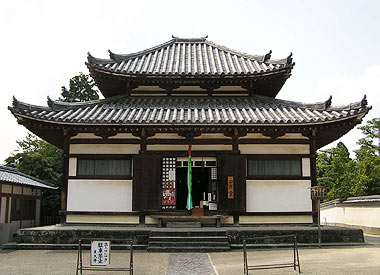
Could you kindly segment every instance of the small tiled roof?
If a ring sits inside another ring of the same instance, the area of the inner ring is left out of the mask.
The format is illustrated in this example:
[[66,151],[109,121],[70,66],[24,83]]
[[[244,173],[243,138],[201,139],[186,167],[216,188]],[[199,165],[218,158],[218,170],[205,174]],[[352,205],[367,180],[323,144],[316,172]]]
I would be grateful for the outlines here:
[[21,185],[38,188],[55,189],[58,187],[54,187],[49,184],[49,183],[23,173],[14,168],[12,168],[4,166],[0,166],[0,181],[1,183],[5,183]]
[[66,124],[94,125],[219,125],[253,126],[258,125],[307,125],[327,123],[365,115],[370,109],[365,98],[361,101],[344,106],[336,107],[331,107],[331,98],[325,102],[310,104],[281,100],[269,97],[255,95],[251,97],[133,97],[121,96],[83,103],[67,103],[55,101],[48,99],[48,107],[35,106],[23,103],[14,99],[13,107],[8,107],[16,117],[23,117],[41,121]]
[[274,72],[285,69],[291,69],[294,65],[291,53],[287,58],[275,60],[271,60],[271,50],[268,54],[262,55],[251,55],[233,50],[215,43],[204,38],[188,39],[173,37],[173,39],[165,43],[140,52],[129,54],[116,54],[110,51],[110,59],[104,59],[96,58],[88,54],[88,62],[87,64],[90,69],[97,69],[112,73],[131,75],[188,75],[192,76],[199,75],[248,75]]

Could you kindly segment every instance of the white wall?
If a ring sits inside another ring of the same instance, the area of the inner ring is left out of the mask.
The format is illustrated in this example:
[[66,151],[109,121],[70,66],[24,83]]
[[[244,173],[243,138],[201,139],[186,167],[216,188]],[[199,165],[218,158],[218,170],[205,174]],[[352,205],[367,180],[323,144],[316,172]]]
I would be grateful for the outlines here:
[[338,225],[346,225],[354,227],[363,228],[364,233],[372,234],[376,234],[380,235],[380,201],[375,203],[358,203],[345,205],[345,203],[340,203],[333,205],[321,208],[321,224]]
[[132,211],[132,180],[69,180],[68,185],[68,196],[67,211],[91,211],[128,212]]
[[242,155],[243,154],[308,154],[310,153],[309,146],[308,144],[239,144],[239,149]]
[[310,180],[247,180],[246,185],[246,212],[291,212],[312,211],[312,202],[310,198],[310,189],[311,184]]
[[0,223],[5,223],[6,207],[6,197],[1,197],[1,206],[0,219]]
[[138,144],[70,144],[70,154],[138,154],[140,149],[140,145]]

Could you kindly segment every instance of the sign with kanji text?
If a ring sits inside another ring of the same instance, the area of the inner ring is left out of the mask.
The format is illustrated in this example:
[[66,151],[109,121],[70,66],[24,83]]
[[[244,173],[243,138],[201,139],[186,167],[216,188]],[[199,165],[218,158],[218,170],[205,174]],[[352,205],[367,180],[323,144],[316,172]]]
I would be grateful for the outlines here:
[[327,199],[327,188],[320,186],[313,186],[315,187],[311,187],[311,199],[314,200],[323,200]]
[[94,266],[106,266],[110,264],[110,241],[91,241],[91,265]]
[[232,176],[228,176],[227,188],[228,190],[228,199],[233,199],[234,197],[234,177]]

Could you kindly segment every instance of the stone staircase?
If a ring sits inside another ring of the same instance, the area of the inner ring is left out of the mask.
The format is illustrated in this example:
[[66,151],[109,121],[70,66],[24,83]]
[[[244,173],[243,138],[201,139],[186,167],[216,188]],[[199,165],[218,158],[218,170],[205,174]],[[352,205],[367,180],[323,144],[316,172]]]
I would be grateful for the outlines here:
[[226,231],[191,231],[179,230],[177,231],[152,231],[148,242],[148,246],[147,250],[150,252],[218,252],[229,251],[231,250]]

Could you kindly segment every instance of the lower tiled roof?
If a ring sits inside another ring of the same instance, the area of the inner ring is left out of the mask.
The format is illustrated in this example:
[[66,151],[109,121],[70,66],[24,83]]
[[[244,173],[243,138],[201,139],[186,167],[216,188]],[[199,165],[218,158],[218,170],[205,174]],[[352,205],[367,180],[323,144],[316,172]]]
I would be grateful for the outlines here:
[[14,168],[12,168],[4,166],[0,166],[0,182],[3,183],[15,184],[38,188],[57,189],[57,187],[53,187],[51,186],[47,183],[41,180],[23,173]]
[[22,117],[49,122],[69,124],[114,125],[229,125],[290,125],[327,123],[352,117],[359,117],[365,115],[371,107],[367,106],[365,97],[362,101],[339,107],[331,107],[331,98],[325,102],[310,104],[282,100],[257,95],[252,97],[135,97],[119,96],[96,101],[81,103],[66,103],[48,100],[48,107],[36,106],[23,103],[14,99],[13,107],[8,107],[16,117]]

